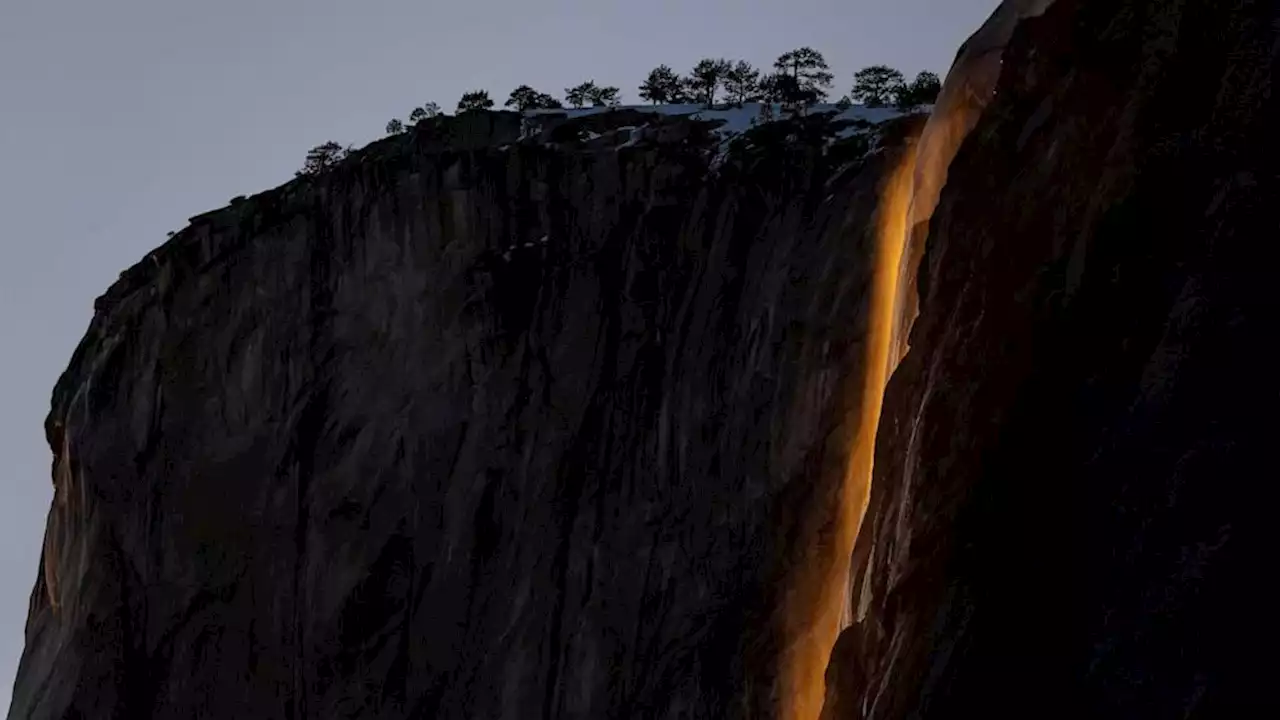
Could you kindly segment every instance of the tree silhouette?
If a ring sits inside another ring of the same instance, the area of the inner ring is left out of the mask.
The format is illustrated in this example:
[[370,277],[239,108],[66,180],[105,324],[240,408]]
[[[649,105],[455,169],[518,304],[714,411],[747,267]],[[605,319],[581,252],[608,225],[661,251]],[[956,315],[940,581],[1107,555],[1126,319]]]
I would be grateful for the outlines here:
[[826,61],[821,53],[809,47],[803,47],[785,53],[776,60],[774,66],[776,71],[791,78],[795,82],[786,88],[797,98],[812,98],[807,104],[825,100],[833,78]]
[[716,94],[729,72],[733,67],[729,60],[706,58],[699,61],[690,74],[688,88],[696,101],[704,104],[709,107],[714,105]]
[[593,106],[603,106],[614,107],[620,103],[619,96],[620,92],[619,88],[610,86],[597,86],[595,82],[591,80],[572,88],[566,89],[566,99],[573,108],[581,108],[589,104]]
[[750,63],[740,60],[728,69],[724,78],[725,89],[730,101],[740,106],[744,103],[756,99],[759,95],[760,71],[754,68]]
[[318,175],[334,167],[349,155],[350,150],[333,141],[330,141],[314,147],[307,153],[303,168],[296,173],[297,176],[309,175],[313,176]]
[[869,107],[885,107],[898,98],[905,88],[905,78],[901,72],[886,65],[875,65],[860,70],[855,75],[851,97]]
[[895,99],[895,106],[904,111],[911,111],[921,106],[934,104],[943,87],[938,75],[926,71],[918,74],[912,82],[902,86]]
[[514,108],[520,112],[537,109],[553,109],[563,107],[560,102],[548,94],[537,91],[527,85],[522,85],[513,90],[504,107]]
[[393,119],[386,124],[386,133],[389,135],[401,134],[405,129],[404,123],[398,119]]
[[582,108],[590,101],[598,89],[594,81],[588,81],[576,86],[565,90],[566,101],[574,108]]
[[615,107],[620,104],[620,100],[619,96],[620,92],[619,88],[610,86],[601,87],[597,86],[592,89],[587,98],[593,106],[602,107]]
[[664,64],[651,71],[646,80],[639,88],[639,94],[641,98],[655,104],[667,104],[677,102],[683,95],[680,77],[674,72],[672,68]]
[[492,108],[494,104],[487,91],[483,90],[478,90],[464,93],[457,106],[457,114],[475,111],[487,110]]
[[776,72],[766,76],[759,82],[758,89],[759,94],[767,103],[778,103],[795,110],[814,104],[818,101],[819,95],[817,91],[804,88],[794,76],[785,72]]
[[429,102],[424,105],[413,109],[408,117],[411,124],[415,124],[425,119],[436,117],[440,111],[438,104],[433,102]]

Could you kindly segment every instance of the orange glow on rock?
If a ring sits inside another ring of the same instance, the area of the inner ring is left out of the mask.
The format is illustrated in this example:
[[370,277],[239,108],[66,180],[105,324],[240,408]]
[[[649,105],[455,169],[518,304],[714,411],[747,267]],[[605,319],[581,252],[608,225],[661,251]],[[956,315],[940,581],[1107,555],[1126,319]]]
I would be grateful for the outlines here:
[[916,164],[915,146],[907,148],[882,191],[877,217],[877,246],[872,286],[865,371],[857,429],[831,533],[823,538],[826,542],[815,550],[812,565],[799,578],[808,587],[796,588],[787,616],[789,645],[782,672],[783,716],[789,720],[816,720],[821,713],[826,693],[825,673],[834,645],[841,631],[851,623],[849,562],[869,497],[876,434],[886,381],[897,360],[893,333],[898,323],[899,287]]
[[1054,0],[1005,0],[963,46],[920,137],[904,151],[882,191],[876,221],[877,242],[861,403],[847,470],[830,531],[821,535],[797,573],[786,604],[786,646],[780,674],[781,716],[787,720],[819,720],[826,697],[826,672],[838,635],[852,623],[850,582],[852,552],[869,501],[877,432],[887,382],[909,349],[909,333],[920,308],[916,280],[930,224],[948,177],[950,165],[993,95],[1000,75],[1003,52],[1020,20],[1042,14]]

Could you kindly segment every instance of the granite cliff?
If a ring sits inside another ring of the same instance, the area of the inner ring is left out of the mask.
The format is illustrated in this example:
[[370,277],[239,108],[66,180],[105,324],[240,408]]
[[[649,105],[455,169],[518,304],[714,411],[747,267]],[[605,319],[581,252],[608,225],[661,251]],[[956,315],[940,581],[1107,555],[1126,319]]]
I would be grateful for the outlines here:
[[[825,690],[824,718],[1085,717],[1272,717],[1279,711],[1268,684],[1278,632],[1270,586],[1273,406],[1280,391],[1270,348],[1280,311],[1274,290],[1277,102],[1271,87],[1280,46],[1280,3],[1257,0],[1007,1],[959,55],[985,72],[928,122],[906,117],[854,135],[825,115],[766,125],[727,145],[708,122],[617,113],[531,127],[516,114],[480,113],[433,121],[362,151],[338,168],[199,217],[108,291],[55,394],[47,425],[56,490],[10,718],[620,718],[813,718],[819,707],[799,686]],[[896,228],[897,337],[878,367],[885,229]],[[873,448],[869,507],[852,546],[866,488],[853,471]],[[810,661],[829,638],[816,627],[843,629],[825,672]],[[943,135],[946,162],[922,172]],[[874,367],[893,370],[881,402]]]
[[516,114],[480,113],[425,122],[412,133],[375,144],[334,170],[205,214],[123,276],[99,302],[92,326],[57,388],[47,425],[56,491],[11,717],[264,717],[728,717],[772,714],[782,622],[776,610],[793,569],[837,561],[814,548],[840,485],[858,394],[873,217],[881,174],[913,132],[911,119],[841,141],[850,128],[823,115],[766,125],[725,146],[710,123],[620,113],[546,123],[534,133]]

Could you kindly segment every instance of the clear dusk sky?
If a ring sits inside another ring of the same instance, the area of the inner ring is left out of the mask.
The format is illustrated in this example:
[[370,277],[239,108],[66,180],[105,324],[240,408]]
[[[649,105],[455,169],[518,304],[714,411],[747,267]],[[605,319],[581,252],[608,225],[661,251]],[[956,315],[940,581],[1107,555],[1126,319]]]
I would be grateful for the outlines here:
[[765,66],[785,50],[809,44],[824,53],[837,77],[835,97],[848,91],[853,71],[870,64],[890,64],[911,75],[923,69],[944,74],[959,45],[993,10],[998,0],[588,0],[220,0],[0,0],[0,421],[0,712],[6,712],[22,644],[27,604],[36,573],[51,490],[50,458],[41,427],[53,385],[90,320],[93,301],[118,275],[194,215],[289,180],[309,147],[330,139],[359,146],[378,137],[388,120],[430,100],[450,111],[464,89],[487,88],[500,105],[512,87],[525,82],[553,95],[587,78],[622,88],[625,102],[638,102],[635,89],[649,69],[663,62],[685,72],[702,56],[741,58]]

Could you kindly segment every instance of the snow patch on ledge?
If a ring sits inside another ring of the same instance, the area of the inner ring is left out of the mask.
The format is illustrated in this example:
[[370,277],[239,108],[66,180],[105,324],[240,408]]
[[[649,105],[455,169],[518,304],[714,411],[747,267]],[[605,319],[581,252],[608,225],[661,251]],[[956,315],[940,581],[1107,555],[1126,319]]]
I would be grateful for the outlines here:
[[[524,113],[526,120],[535,120],[540,117],[563,117],[572,119],[616,111],[627,111],[644,112],[667,116],[684,117],[707,121],[723,121],[717,132],[723,135],[731,136],[740,134],[755,126],[788,117],[781,104],[752,102],[740,106],[724,105],[708,108],[701,104],[633,105],[614,107],[600,107],[536,110],[531,110]],[[894,108],[874,108],[861,105],[854,105],[844,109],[832,104],[820,104],[807,107],[806,114],[810,115],[834,113],[836,121],[860,121],[872,124],[878,124],[902,116],[902,112]],[[841,136],[848,136],[857,130],[852,128],[843,132]]]

